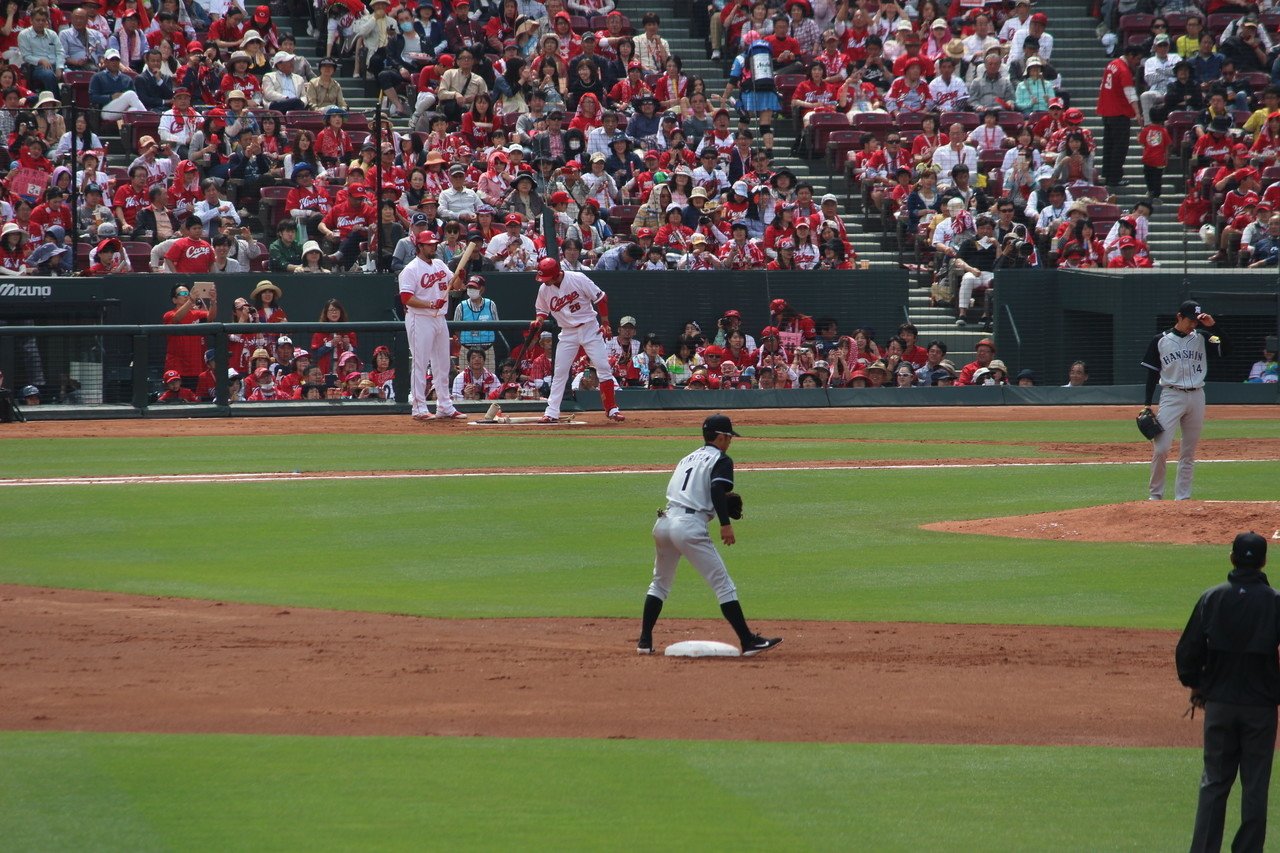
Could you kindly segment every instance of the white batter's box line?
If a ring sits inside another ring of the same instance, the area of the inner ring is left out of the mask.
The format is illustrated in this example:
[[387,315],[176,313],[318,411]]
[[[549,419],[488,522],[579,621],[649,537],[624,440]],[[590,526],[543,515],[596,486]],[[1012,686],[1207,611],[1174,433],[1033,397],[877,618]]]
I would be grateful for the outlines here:
[[[655,467],[650,469],[506,471],[452,472],[383,472],[361,473],[337,472],[282,472],[156,475],[127,475],[87,477],[0,479],[0,487],[108,485],[149,485],[277,482],[281,481],[394,479],[478,478],[528,476],[532,473],[539,476],[644,475],[664,474],[668,469]],[[794,466],[735,464],[736,470],[756,473],[875,470],[880,471],[953,470],[997,468],[1029,468],[1111,466],[1150,466],[1149,460],[1078,462],[997,462],[873,465],[852,463]],[[1254,464],[1280,461],[1275,459],[1197,460],[1197,465],[1218,464]]]

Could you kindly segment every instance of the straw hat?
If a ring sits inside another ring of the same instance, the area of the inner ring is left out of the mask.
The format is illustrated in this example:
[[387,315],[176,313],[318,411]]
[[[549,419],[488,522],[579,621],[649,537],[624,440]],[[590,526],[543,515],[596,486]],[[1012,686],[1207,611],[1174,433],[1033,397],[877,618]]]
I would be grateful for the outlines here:
[[255,299],[263,292],[267,290],[273,291],[277,299],[282,298],[282,292],[281,288],[273,283],[269,280],[261,280],[255,287],[251,293],[250,298]]

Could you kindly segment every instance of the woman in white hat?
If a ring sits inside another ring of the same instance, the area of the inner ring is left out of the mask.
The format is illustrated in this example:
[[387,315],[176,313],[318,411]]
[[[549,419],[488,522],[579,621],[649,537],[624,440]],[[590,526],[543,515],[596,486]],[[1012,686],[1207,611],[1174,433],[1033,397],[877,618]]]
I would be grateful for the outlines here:
[[304,244],[302,250],[302,264],[291,268],[289,272],[304,273],[327,273],[332,271],[325,264],[325,255],[319,244],[312,239]]

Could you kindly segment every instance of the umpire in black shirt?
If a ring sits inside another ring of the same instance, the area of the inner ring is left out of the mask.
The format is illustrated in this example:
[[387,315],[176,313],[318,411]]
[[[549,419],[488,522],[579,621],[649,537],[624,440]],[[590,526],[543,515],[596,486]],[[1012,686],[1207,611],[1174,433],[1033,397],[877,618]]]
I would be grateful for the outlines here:
[[1231,553],[1233,568],[1226,582],[1209,589],[1199,599],[1176,648],[1178,679],[1191,690],[1191,705],[1204,707],[1204,761],[1191,851],[1218,851],[1221,847],[1228,798],[1238,770],[1242,786],[1241,825],[1232,844],[1233,851],[1262,851],[1265,840],[1269,783],[1277,730],[1277,706],[1280,702],[1280,594],[1271,588],[1262,570],[1266,561],[1267,540],[1254,532],[1237,534]]

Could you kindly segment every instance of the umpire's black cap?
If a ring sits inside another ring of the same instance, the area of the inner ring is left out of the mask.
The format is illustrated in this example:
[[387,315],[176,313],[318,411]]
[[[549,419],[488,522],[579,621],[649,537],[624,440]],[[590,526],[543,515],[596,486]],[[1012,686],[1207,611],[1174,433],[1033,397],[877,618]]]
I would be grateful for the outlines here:
[[704,439],[709,442],[714,440],[717,435],[725,434],[740,438],[738,433],[734,430],[730,418],[718,413],[705,419],[702,426],[702,431]]
[[1242,568],[1261,568],[1266,563],[1267,540],[1258,534],[1251,531],[1239,533],[1234,539],[1232,551],[1232,561],[1235,566]]

